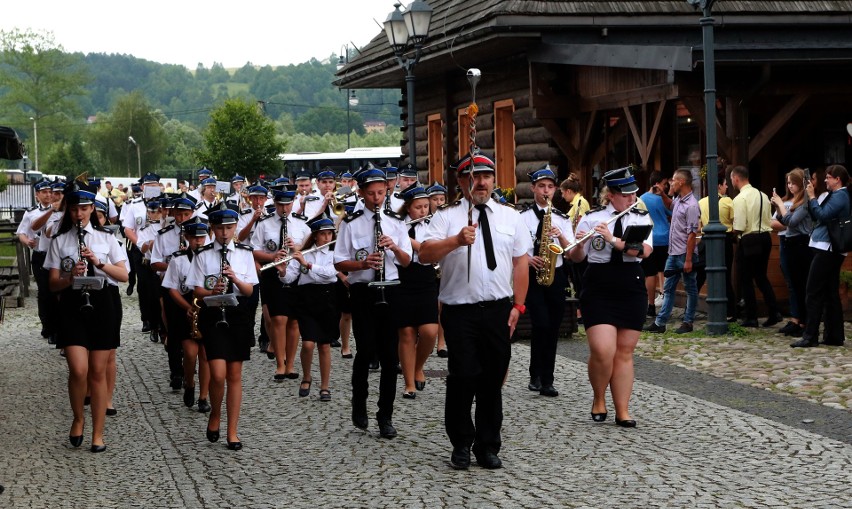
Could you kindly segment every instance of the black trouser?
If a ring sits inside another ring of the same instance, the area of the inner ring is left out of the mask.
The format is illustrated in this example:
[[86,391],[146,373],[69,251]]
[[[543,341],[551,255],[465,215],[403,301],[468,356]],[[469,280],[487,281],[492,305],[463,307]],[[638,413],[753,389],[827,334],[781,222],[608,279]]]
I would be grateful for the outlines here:
[[[499,452],[501,446],[502,406],[502,384],[507,372],[511,355],[509,331],[507,323],[512,306],[510,299],[506,298],[502,300],[462,305],[442,305],[441,322],[444,328],[449,355],[445,415],[446,432],[454,448],[475,446],[473,450]],[[475,426],[471,416],[471,408],[475,397],[476,401]]]
[[390,305],[376,305],[379,298],[379,289],[367,287],[367,283],[357,283],[350,286],[352,301],[353,332],[357,342],[357,346],[352,375],[353,409],[358,409],[364,406],[369,392],[368,388],[369,364],[378,355],[381,367],[377,418],[382,419],[391,419],[397,384],[398,344],[398,330],[395,323],[394,304],[399,298],[398,287],[385,287],[385,299]]
[[543,387],[552,386],[554,379],[554,370],[559,330],[565,311],[565,278],[564,273],[561,269],[556,269],[553,282],[550,286],[541,286],[536,281],[536,270],[530,267],[529,286],[526,301],[532,327],[531,352],[529,371],[531,379],[538,377]]
[[51,317],[57,314],[51,311],[51,306],[56,303],[55,295],[49,290],[49,271],[43,268],[47,253],[42,251],[32,251],[31,262],[32,272],[37,285],[38,294],[37,299],[38,314],[44,333],[49,336],[55,333],[55,320]]
[[161,325],[160,292],[160,279],[156,272],[146,263],[139,266],[138,273],[138,289],[139,303],[141,318],[143,322],[148,321],[152,331],[158,331]]
[[773,317],[779,314],[776,298],[767,276],[768,262],[771,249],[771,236],[768,232],[748,234],[749,236],[759,235],[759,239],[748,239],[760,247],[746,256],[742,237],[740,241],[740,245],[737,251],[737,261],[741,284],[741,291],[745,300],[746,320],[757,320],[757,303],[754,285],[760,290],[768,309],[769,316]]
[[807,313],[809,317],[803,335],[803,339],[814,342],[818,341],[820,320],[824,317],[825,323],[823,334],[823,340],[828,343],[843,343],[845,338],[843,323],[843,314],[839,294],[839,282],[840,270],[845,257],[839,254],[818,249],[814,249],[806,286]]
[[[178,337],[174,334],[169,333],[166,345],[170,373],[173,378],[183,378],[184,374],[183,365],[183,357],[182,340],[187,339]],[[173,303],[169,288],[165,288],[160,286],[158,294],[162,301],[163,308],[170,306],[177,306],[177,304]],[[169,332],[169,324],[165,323],[164,329]]]
[[137,280],[137,274],[142,262],[143,256],[138,247],[134,244],[130,244],[129,239],[127,242],[130,247],[127,249],[128,261],[130,267],[130,271],[128,275],[128,282],[130,287],[136,286]]
[[[808,245],[810,239],[810,235],[799,235],[791,237],[787,237],[785,243],[785,248],[787,255],[787,259],[789,270],[789,277],[791,281],[796,300],[799,321],[803,324],[808,323],[807,294],[807,288],[808,276],[812,260],[814,255],[812,249]],[[820,317],[815,317],[818,322]]]

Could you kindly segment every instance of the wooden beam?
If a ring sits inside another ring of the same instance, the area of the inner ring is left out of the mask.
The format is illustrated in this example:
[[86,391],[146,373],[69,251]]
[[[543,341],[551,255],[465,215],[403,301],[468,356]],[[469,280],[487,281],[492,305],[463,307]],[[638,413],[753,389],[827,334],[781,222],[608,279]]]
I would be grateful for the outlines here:
[[636,125],[629,107],[624,105],[623,109],[624,113],[635,143],[640,153],[640,155],[644,166],[645,160],[645,150],[644,139],[640,135],[637,129]]
[[610,133],[605,141],[602,142],[596,149],[590,158],[588,166],[591,168],[598,164],[604,157],[607,151],[611,150],[617,142],[618,142],[627,134],[628,128],[627,123],[622,120],[624,119],[619,119],[619,121]]
[[678,86],[674,84],[664,84],[644,87],[608,94],[590,97],[581,97],[579,101],[579,109],[583,112],[589,112],[595,110],[601,110],[621,108],[627,106],[659,102],[665,99],[676,99],[679,95],[678,90]]
[[578,147],[579,152],[581,161],[584,160],[589,151],[589,147],[588,147],[591,135],[596,118],[597,110],[593,110],[590,114],[582,140],[580,147]]
[[[705,115],[703,98],[696,96],[686,96],[679,98],[681,100],[702,128],[706,130],[707,126]],[[731,141],[722,129],[717,129],[717,150],[719,155],[730,161],[731,147]]]
[[548,131],[556,144],[565,155],[571,167],[579,167],[581,163],[580,154],[571,142],[569,136],[557,123],[553,118],[539,118],[541,123]]
[[755,157],[810,97],[810,93],[799,93],[793,97],[780,109],[775,114],[752,140],[749,145],[748,158],[749,163]]
[[[658,107],[657,112],[651,132],[650,137],[647,142],[649,148],[653,146],[655,142],[663,114],[667,101],[665,99],[660,102]],[[650,157],[650,149],[648,154]]]
[[568,96],[556,94],[548,82],[542,76],[542,64],[529,63],[529,68],[530,96],[530,105],[535,111],[537,118],[554,118],[559,119],[577,115],[577,110],[575,102]]

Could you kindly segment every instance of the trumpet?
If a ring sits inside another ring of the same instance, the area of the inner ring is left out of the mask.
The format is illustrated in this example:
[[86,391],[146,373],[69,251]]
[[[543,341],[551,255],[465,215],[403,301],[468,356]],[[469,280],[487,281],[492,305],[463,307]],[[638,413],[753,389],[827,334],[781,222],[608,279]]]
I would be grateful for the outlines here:
[[[84,238],[85,230],[83,230],[82,221],[77,221],[78,247],[78,261],[83,261],[86,266],[86,270],[88,271],[88,261],[83,257],[82,252],[86,246]],[[87,289],[83,288],[81,292],[84,302],[80,309],[81,312],[87,313],[92,311],[93,307],[90,301],[90,295]]]
[[[264,271],[271,268],[290,262],[295,256],[287,256],[280,259],[266,264],[261,266],[260,271]],[[335,239],[326,244],[322,246],[318,246],[301,252],[303,255],[317,251],[323,248],[334,244],[337,240]]]
[[334,214],[338,216],[342,215],[345,211],[345,203],[342,201],[356,193],[347,186],[344,186],[339,189],[337,193],[333,195],[330,205]]

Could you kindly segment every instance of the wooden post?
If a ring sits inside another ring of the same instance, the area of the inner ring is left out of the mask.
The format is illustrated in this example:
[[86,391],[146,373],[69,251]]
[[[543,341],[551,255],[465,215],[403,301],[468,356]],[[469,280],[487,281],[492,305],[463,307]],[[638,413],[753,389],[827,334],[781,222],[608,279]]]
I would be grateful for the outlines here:
[[29,259],[29,248],[25,246],[15,236],[16,254],[20,289],[18,306],[23,306],[23,299],[29,296],[29,276],[30,272]]

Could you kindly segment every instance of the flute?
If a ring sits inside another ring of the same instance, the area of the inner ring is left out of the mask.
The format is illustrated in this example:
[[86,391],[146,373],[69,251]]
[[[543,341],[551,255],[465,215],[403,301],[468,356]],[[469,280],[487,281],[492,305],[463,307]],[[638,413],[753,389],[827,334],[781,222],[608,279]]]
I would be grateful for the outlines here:
[[[586,233],[585,235],[568,246],[564,248],[564,252],[568,253],[567,252],[577,246],[581,244],[597,233],[593,230]],[[629,212],[639,204],[638,199],[637,201],[621,212],[607,220],[604,224],[608,225],[617,220]]]
[[[271,262],[261,266],[260,271],[264,271],[282,264],[287,263],[295,258],[292,256],[288,256],[279,260]],[[302,251],[302,255],[310,253],[331,245],[335,243],[338,240],[333,240],[329,242],[329,243],[306,250]]]

